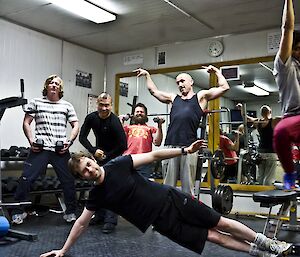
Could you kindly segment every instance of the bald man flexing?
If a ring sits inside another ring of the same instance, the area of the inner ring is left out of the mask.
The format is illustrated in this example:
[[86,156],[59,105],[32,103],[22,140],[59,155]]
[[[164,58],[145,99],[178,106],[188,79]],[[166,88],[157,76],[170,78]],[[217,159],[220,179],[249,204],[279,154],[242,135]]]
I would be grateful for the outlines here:
[[[159,90],[151,78],[149,72],[143,69],[136,69],[137,76],[146,76],[146,84],[150,93],[162,103],[172,104],[170,115],[170,123],[168,127],[165,143],[166,148],[183,147],[188,146],[197,139],[197,131],[201,119],[204,114],[204,111],[207,107],[208,101],[215,99],[223,95],[229,89],[229,85],[219,69],[211,65],[207,67],[204,67],[208,73],[214,73],[218,79],[218,87],[214,87],[207,90],[201,90],[197,93],[194,92],[193,86],[194,82],[191,76],[186,73],[181,73],[176,77],[176,81],[180,93],[178,94],[164,92]],[[164,179],[164,183],[175,187],[179,173],[183,191],[192,195],[194,194],[194,184],[196,176],[197,160],[197,153],[190,155],[185,155],[173,158],[166,161],[167,165],[166,169],[162,171],[165,175]]]

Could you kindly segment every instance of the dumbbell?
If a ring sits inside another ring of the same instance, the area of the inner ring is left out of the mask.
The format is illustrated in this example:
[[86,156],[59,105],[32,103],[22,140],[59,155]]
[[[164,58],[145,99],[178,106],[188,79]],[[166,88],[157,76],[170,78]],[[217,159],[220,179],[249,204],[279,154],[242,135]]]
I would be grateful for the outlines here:
[[[154,117],[153,120],[155,123],[159,123],[161,119],[158,117]],[[166,121],[163,119],[162,123],[163,123]]]
[[55,150],[56,152],[60,152],[64,147],[64,142],[62,141],[57,141],[55,145]]
[[43,189],[43,183],[41,178],[39,177],[31,186],[31,190],[34,191],[42,191]]
[[3,194],[8,193],[7,188],[7,179],[2,179],[2,184],[1,182],[2,189],[2,193],[5,193]]
[[41,150],[43,150],[44,142],[44,140],[42,139],[37,139],[34,143],[33,141],[33,146],[37,147]]
[[9,151],[9,156],[16,157],[17,156],[19,152],[19,148],[16,146],[11,146],[8,151]]
[[53,190],[54,188],[54,184],[53,177],[46,177],[42,179],[43,189],[43,190],[47,191],[48,190]]
[[15,192],[17,188],[19,183],[18,182],[15,178],[9,177],[7,179],[6,189],[7,193],[13,193]]
[[8,149],[1,149],[1,157],[9,157],[10,155],[10,153]]
[[56,178],[57,179],[53,180],[54,184],[53,185],[54,189],[61,189],[61,182]]
[[25,147],[19,147],[19,157],[27,157],[29,155],[30,149]]

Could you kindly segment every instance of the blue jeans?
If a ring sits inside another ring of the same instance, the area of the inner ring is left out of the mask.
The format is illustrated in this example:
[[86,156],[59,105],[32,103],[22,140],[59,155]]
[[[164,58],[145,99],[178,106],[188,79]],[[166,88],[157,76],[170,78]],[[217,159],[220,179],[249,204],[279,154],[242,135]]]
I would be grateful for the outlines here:
[[46,171],[48,163],[49,165],[50,163],[53,167],[61,184],[63,190],[66,207],[66,214],[74,213],[76,210],[76,192],[75,187],[74,178],[71,174],[68,169],[68,161],[70,157],[69,152],[62,154],[58,154],[55,152],[44,150],[37,153],[31,151],[27,159],[24,163],[24,166],[22,175],[19,179],[19,184],[16,191],[15,196],[15,201],[23,201],[27,199],[30,191],[30,187],[38,177]]

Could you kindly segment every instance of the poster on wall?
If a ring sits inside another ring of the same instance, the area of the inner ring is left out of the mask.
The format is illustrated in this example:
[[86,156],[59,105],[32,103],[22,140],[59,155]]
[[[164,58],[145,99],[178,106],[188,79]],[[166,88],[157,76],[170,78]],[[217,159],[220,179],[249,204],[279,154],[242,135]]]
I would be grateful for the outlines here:
[[279,31],[277,32],[272,32],[267,34],[267,49],[268,53],[273,54],[277,53],[278,52],[281,38],[281,32]]
[[97,111],[97,106],[98,108],[97,101],[98,96],[92,94],[88,94],[87,112],[87,114],[91,113],[92,112]]
[[157,57],[158,61],[158,65],[162,65],[166,64],[166,52],[164,51],[160,52],[158,52],[158,56]]
[[84,87],[87,88],[91,88],[92,86],[92,74],[90,73],[77,70],[76,71],[76,86]]
[[126,97],[128,97],[128,83],[120,82],[120,95]]

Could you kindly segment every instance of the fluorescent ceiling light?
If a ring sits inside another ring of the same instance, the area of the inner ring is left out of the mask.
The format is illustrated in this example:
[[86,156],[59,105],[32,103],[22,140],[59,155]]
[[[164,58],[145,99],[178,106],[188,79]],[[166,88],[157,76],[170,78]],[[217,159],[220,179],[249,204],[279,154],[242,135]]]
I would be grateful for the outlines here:
[[259,87],[253,83],[249,84],[251,85],[244,84],[244,90],[248,92],[257,96],[268,96],[270,93],[267,91]]
[[92,21],[96,23],[103,23],[115,20],[116,16],[100,8],[100,7],[90,3],[84,0],[50,0],[50,2],[61,7],[62,8],[82,17]]

